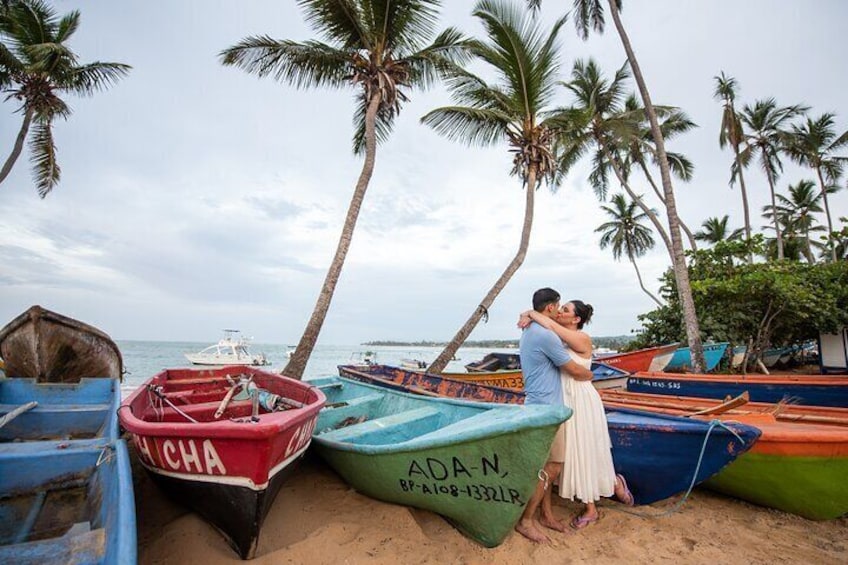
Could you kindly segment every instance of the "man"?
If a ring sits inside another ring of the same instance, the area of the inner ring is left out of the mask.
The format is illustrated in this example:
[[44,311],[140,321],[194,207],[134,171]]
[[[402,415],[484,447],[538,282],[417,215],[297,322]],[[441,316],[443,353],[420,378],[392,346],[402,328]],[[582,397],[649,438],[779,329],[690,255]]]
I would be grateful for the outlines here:
[[[562,405],[563,398],[560,369],[581,380],[591,379],[593,375],[590,370],[573,361],[558,336],[537,323],[532,323],[523,331],[520,341],[520,355],[525,391],[525,404]],[[565,525],[553,516],[551,502],[551,481],[560,475],[564,459],[565,445],[564,429],[561,424],[554,439],[549,456],[534,493],[530,499],[515,529],[530,540],[536,542],[548,542],[548,538],[539,527],[543,526],[562,532],[566,531]],[[533,310],[554,319],[559,315],[560,295],[553,289],[543,288],[536,291],[533,296]],[[540,519],[536,520],[536,512],[541,503],[542,510]]]

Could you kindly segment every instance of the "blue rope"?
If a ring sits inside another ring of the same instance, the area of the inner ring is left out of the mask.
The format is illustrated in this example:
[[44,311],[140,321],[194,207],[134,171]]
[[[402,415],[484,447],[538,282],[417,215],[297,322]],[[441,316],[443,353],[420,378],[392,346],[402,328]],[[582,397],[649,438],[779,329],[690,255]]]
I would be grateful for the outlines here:
[[744,440],[731,428],[726,425],[720,420],[715,419],[711,421],[702,444],[699,456],[691,482],[683,497],[669,509],[658,514],[649,514],[626,509],[619,506],[608,506],[604,505],[604,507],[613,509],[633,515],[646,518],[658,518],[666,516],[678,511],[687,500],[696,483],[709,437],[715,427],[720,427],[725,429],[732,434],[744,445]]

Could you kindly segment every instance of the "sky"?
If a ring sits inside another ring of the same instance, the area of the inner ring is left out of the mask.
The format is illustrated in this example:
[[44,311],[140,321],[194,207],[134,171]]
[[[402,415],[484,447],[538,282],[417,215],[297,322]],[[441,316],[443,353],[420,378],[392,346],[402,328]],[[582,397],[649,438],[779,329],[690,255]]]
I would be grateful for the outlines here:
[[[135,0],[55,0],[56,12],[81,11],[81,25],[69,45],[84,63],[100,60],[126,63],[134,67],[126,79],[90,98],[67,97],[74,114],[53,126],[63,179],[43,201],[36,194],[26,150],[0,190],[0,324],[37,304],[96,326],[119,340],[216,341],[224,328],[237,328],[260,343],[297,344],[331,261],[362,162],[351,150],[354,90],[303,90],[219,64],[218,53],[251,34],[301,41],[315,38],[294,1],[248,0],[179,0],[163,3]],[[524,213],[524,193],[518,178],[510,176],[511,156],[505,143],[481,150],[448,140],[418,122],[429,110],[452,103],[448,92],[439,84],[427,92],[411,91],[388,141],[378,148],[375,170],[319,344],[344,345],[376,340],[448,341],[471,314],[517,252]],[[655,103],[681,107],[699,127],[668,143],[668,149],[686,154],[696,165],[692,182],[674,182],[679,215],[695,231],[707,217],[730,215],[730,227],[743,227],[740,190],[728,186],[731,150],[718,147],[721,104],[713,98],[714,76],[722,71],[739,81],[739,106],[772,96],[782,105],[805,103],[813,116],[834,111],[838,131],[848,130],[848,75],[844,61],[844,26],[848,19],[848,4],[839,0],[625,1],[622,17]],[[528,256],[469,339],[517,339],[516,321],[537,288],[552,286],[566,299],[580,299],[595,306],[595,317],[586,329],[595,336],[627,335],[641,327],[636,317],[655,306],[640,289],[632,265],[599,248],[596,227],[607,220],[587,179],[589,164],[583,161],[571,171],[556,193],[540,187]],[[570,21],[561,31],[561,77],[565,81],[575,60],[593,57],[609,77],[626,59],[611,20],[605,34],[580,41]],[[442,11],[442,23],[479,37],[483,30],[471,15],[473,1],[448,0]],[[654,293],[670,260],[658,237],[655,249],[637,261],[647,287]],[[0,102],[0,150],[6,159],[22,121],[13,101]],[[751,167],[746,177],[756,229],[765,223],[760,214],[769,199],[765,175]],[[786,161],[778,192],[813,174]],[[572,5],[568,0],[547,0],[540,15],[547,26]],[[848,214],[848,190],[831,198],[832,219]],[[563,88],[555,103],[567,106],[572,100]],[[636,182],[634,190],[646,194],[651,188]]]

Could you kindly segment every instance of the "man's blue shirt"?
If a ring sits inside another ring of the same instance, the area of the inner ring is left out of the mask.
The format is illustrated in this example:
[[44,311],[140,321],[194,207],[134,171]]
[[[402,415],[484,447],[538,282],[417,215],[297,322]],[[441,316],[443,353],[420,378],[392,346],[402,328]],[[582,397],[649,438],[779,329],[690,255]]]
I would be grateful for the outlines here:
[[572,359],[559,337],[553,332],[534,322],[522,332],[520,340],[520,357],[525,389],[525,404],[540,404],[555,405],[563,403],[563,399],[560,375],[560,367]]

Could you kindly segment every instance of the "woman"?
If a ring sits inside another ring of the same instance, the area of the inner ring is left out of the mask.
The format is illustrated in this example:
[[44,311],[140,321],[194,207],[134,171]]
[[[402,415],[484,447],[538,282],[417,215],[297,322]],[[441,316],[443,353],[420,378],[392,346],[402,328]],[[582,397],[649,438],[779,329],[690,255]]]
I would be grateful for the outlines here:
[[[586,505],[585,511],[573,518],[570,524],[573,529],[585,528],[600,519],[596,504],[600,498],[614,495],[623,503],[633,506],[633,498],[622,475],[616,475],[613,465],[609,433],[604,408],[600,397],[591,381],[578,381],[563,371],[561,375],[564,403],[572,408],[574,414],[565,424],[566,451],[562,474],[559,481],[560,496],[572,500],[576,498]],[[578,300],[573,300],[562,306],[557,321],[531,310],[522,314],[519,326],[526,326],[531,320],[556,333],[568,347],[574,361],[591,368],[592,344],[591,337],[581,328],[592,319],[593,307]]]

